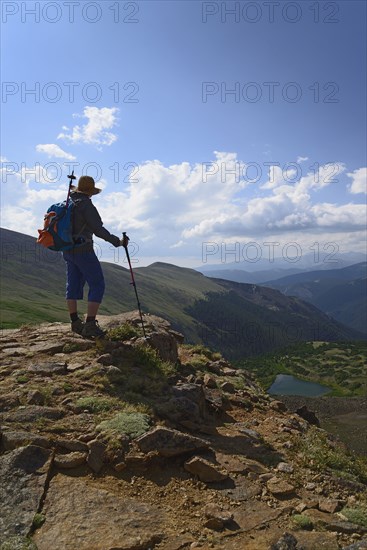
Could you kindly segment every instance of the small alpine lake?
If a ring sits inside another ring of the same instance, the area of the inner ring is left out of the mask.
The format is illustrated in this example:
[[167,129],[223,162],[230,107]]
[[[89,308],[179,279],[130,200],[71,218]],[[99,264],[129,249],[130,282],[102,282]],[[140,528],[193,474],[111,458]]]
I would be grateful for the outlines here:
[[270,395],[295,395],[307,397],[318,397],[326,394],[332,391],[332,389],[317,383],[301,380],[291,375],[279,374],[276,378],[273,383],[267,391]]

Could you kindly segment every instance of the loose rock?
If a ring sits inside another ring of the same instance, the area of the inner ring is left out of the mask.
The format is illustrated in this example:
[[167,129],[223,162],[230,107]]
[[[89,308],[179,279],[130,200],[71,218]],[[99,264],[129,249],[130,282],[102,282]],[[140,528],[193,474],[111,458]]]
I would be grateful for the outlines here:
[[291,484],[279,478],[274,477],[267,482],[267,487],[270,492],[275,496],[280,497],[292,494],[295,490],[295,487]]
[[227,479],[228,475],[223,473],[213,464],[201,457],[193,457],[192,459],[186,462],[184,466],[186,470],[192,474],[197,476],[202,481],[207,483],[214,482],[218,482]]
[[88,442],[89,453],[87,457],[87,463],[90,467],[95,473],[99,473],[103,466],[105,458],[105,454],[106,446],[101,441],[95,440],[91,440],[93,441]]

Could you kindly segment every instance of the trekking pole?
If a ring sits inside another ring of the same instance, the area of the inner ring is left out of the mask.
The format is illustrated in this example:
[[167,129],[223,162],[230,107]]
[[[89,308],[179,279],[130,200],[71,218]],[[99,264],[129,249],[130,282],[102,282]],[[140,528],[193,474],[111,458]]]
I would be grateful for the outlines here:
[[[141,308],[137,290],[133,272],[129,254],[128,249],[126,244],[124,247],[129,265],[131,276],[132,282],[129,284],[132,284],[134,288],[138,306],[138,308],[141,320],[143,331],[144,337],[146,340],[146,334],[144,325],[143,320]],[[123,232],[123,236],[125,239],[126,235],[126,232]]]
[[68,206],[68,204],[70,196],[71,189],[72,183],[72,181],[76,179],[76,177],[74,175],[74,170],[73,170],[71,175],[66,176],[70,179],[68,191],[66,202],[66,209]]

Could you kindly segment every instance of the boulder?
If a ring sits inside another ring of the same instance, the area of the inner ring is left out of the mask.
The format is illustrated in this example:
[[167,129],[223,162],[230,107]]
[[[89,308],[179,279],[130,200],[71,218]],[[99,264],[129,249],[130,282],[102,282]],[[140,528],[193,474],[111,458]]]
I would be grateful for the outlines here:
[[222,454],[224,453],[216,452],[216,460],[220,466],[230,473],[244,473],[247,469],[243,461],[239,458],[232,455]]
[[226,473],[222,473],[217,466],[205,459],[201,457],[195,456],[184,464],[185,470],[198,477],[202,481],[206,483],[215,482],[219,482],[224,480],[228,478],[228,475]]
[[217,384],[214,378],[207,373],[204,376],[204,386],[206,386],[208,388],[217,388]]
[[234,478],[234,486],[223,490],[223,494],[227,496],[232,500],[236,502],[240,502],[251,501],[257,496],[261,494],[262,490],[260,483],[252,480],[248,477],[247,477],[241,475]]
[[342,505],[342,504],[339,500],[335,499],[324,498],[319,500],[318,504],[319,510],[333,514],[341,509]]
[[70,469],[75,468],[85,463],[87,455],[81,452],[76,451],[65,454],[57,454],[54,459],[54,465],[61,469]]
[[237,376],[242,373],[240,372],[236,369],[229,367],[224,366],[222,370],[224,376]]
[[51,446],[49,440],[36,434],[30,432],[16,431],[5,431],[2,433],[1,446],[2,450],[7,451],[13,450],[20,447],[25,447],[29,445],[34,445],[40,447],[47,448]]
[[309,410],[306,405],[304,405],[296,410],[296,413],[310,424],[315,425],[320,428],[320,422],[314,412]]
[[37,363],[33,363],[26,369],[30,372],[34,374],[44,375],[44,376],[60,374],[66,374],[67,371],[65,362],[39,362]]
[[147,453],[153,451],[155,451],[162,456],[169,457],[175,456],[196,451],[200,449],[205,449],[209,447],[209,443],[204,440],[179,431],[159,426],[135,439],[135,441],[142,452]]
[[275,543],[271,545],[270,550],[301,550],[301,548],[298,544],[298,542],[296,538],[293,534],[288,533],[284,533],[284,535]]
[[[181,400],[182,406],[178,406],[180,411],[183,407],[184,412],[185,410],[190,414],[189,412],[191,408],[193,414],[195,416],[188,419],[193,419],[197,422],[201,419],[206,417],[207,413],[206,401],[204,392],[202,386],[197,384],[191,383],[185,383],[179,385],[173,386],[171,390],[175,399]],[[195,407],[186,402],[189,401],[195,405]],[[183,406],[185,402],[187,406]]]
[[104,443],[98,440],[93,440],[87,443],[89,451],[87,458],[87,463],[93,471],[93,472],[98,473],[100,472],[103,466],[105,459],[105,455],[106,447]]
[[52,355],[57,353],[62,352],[65,344],[65,342],[60,339],[59,341],[49,342],[44,342],[33,344],[28,351],[35,355],[38,354],[43,353]]
[[220,506],[214,503],[208,503],[203,510],[206,520],[203,526],[209,529],[217,531],[221,531],[225,526],[233,521],[233,515],[230,511],[221,509]]
[[221,390],[227,393],[234,394],[236,390],[235,391],[235,387],[232,383],[228,382],[225,382],[220,385]]
[[147,337],[146,342],[147,340],[148,345],[157,351],[160,358],[164,361],[175,363],[178,359],[178,354],[177,341],[175,337],[171,334],[167,332],[151,332]]
[[43,405],[45,401],[44,395],[38,390],[30,390],[27,396],[27,404]]
[[170,419],[177,422],[181,422],[187,420],[194,422],[200,422],[201,418],[199,406],[191,400],[185,397],[173,397],[168,401],[167,405],[170,412]]
[[[87,444],[82,441],[70,439],[59,439],[58,441],[57,439],[57,444],[60,448],[61,447],[70,451],[75,451],[88,452],[89,448],[88,448]],[[90,439],[93,439],[92,435]]]
[[61,409],[49,407],[34,405],[27,405],[29,406],[19,407],[17,410],[9,412],[5,416],[5,421],[10,422],[32,423],[41,418],[55,420],[59,419],[65,414]]
[[271,400],[269,404],[270,408],[276,411],[282,412],[286,412],[287,410],[287,408],[285,404],[281,401],[277,400]]

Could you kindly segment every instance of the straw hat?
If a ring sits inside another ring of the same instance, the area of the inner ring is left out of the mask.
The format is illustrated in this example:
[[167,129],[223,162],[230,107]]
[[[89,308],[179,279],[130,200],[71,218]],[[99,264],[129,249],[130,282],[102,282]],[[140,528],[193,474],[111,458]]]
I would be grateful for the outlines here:
[[101,192],[103,190],[95,187],[95,182],[93,178],[89,176],[81,176],[78,181],[78,185],[77,187],[73,185],[71,187],[72,190],[90,195],[95,195]]

